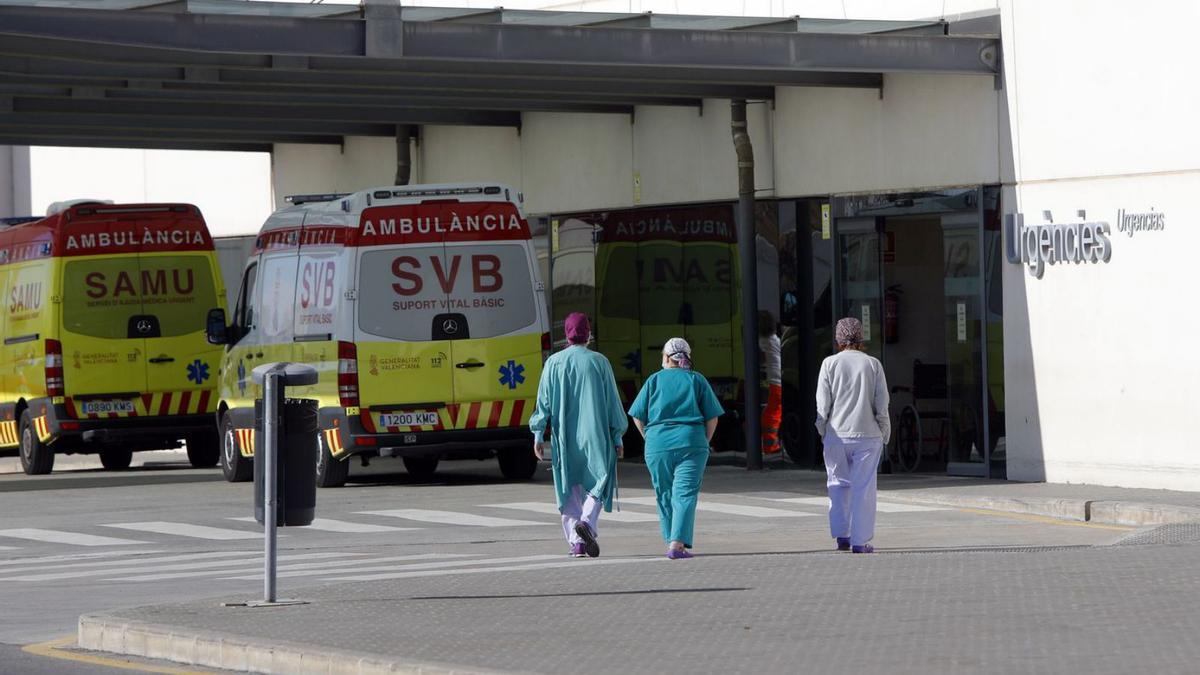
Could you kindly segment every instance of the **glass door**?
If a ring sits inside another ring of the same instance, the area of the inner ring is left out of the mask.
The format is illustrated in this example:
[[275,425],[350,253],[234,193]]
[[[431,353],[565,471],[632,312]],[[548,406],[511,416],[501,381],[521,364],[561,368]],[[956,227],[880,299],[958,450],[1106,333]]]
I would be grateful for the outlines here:
[[981,332],[983,315],[980,244],[981,233],[980,220],[978,213],[958,213],[942,215],[944,263],[944,297],[947,410],[948,414],[947,473],[951,475],[987,476],[987,450],[985,442],[985,411],[980,404],[984,388],[983,353],[985,337]]
[[880,252],[880,229],[883,221],[874,217],[838,219],[837,224],[837,287],[834,322],[848,316],[858,318],[862,323],[868,353],[882,361],[884,357],[882,327],[882,266]]

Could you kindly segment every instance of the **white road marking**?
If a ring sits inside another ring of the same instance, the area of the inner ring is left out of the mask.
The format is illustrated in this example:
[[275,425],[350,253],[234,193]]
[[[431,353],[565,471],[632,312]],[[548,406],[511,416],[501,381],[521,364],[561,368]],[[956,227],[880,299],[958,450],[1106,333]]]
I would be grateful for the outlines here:
[[[434,562],[403,565],[388,565],[366,566],[354,570],[355,576],[338,576],[335,580],[340,581],[350,578],[359,579],[376,577],[370,576],[362,577],[362,573],[373,572],[393,573],[414,570],[422,570],[479,565],[499,564],[517,562],[534,562],[544,560],[561,558],[566,554],[543,554],[538,555],[515,557],[466,560],[449,560]],[[304,570],[282,573],[278,577],[294,577],[317,576],[328,574],[328,570]],[[235,579],[252,579],[261,578],[261,574],[256,576],[231,577]],[[377,578],[391,578],[385,576]]]
[[[814,517],[819,514],[790,510],[716,502],[700,498],[697,507],[697,511],[703,511],[759,518],[785,518]],[[634,497],[621,500],[631,503],[650,505],[655,504],[655,497]]]
[[579,560],[539,563],[524,565],[508,565],[497,567],[411,571],[369,575],[356,575],[339,577],[339,581],[359,581],[439,576],[462,574],[478,574],[511,571],[523,571],[574,566],[587,566],[634,563],[641,562],[656,562],[667,558],[619,558],[595,559],[584,562]]
[[146,532],[212,540],[231,540],[258,539],[263,536],[261,532],[255,532],[197,525],[185,523],[161,521],[103,524],[103,527],[115,528]]
[[133,540],[70,532],[33,528],[18,528],[12,529],[0,530],[0,537],[8,537],[52,543],[83,546],[103,546],[144,544],[148,542]]
[[[561,515],[556,505],[550,502],[516,502],[512,503],[481,505],[481,507],[491,507],[521,510],[557,516]],[[656,515],[629,511],[614,511],[610,513],[602,513],[600,522],[627,522],[631,523],[646,522],[657,522],[658,518]]]
[[[411,555],[368,558],[357,558],[293,564],[277,566],[277,573],[295,570],[317,569],[320,574],[335,574],[346,569],[355,569],[359,565],[399,561],[470,557],[483,554],[448,554],[428,553]],[[185,578],[191,578],[202,575],[214,575],[229,574],[231,570],[216,570],[198,573],[193,571],[161,574],[155,574],[109,579],[103,581],[125,581],[138,582]],[[224,577],[228,579],[262,579],[262,574],[242,577]]]
[[[949,510],[945,507],[935,507],[893,502],[877,501],[876,511],[882,513],[898,513],[938,511]],[[828,497],[803,497],[801,498],[772,498],[771,501],[822,507],[828,509],[830,503]]]
[[[85,568],[94,569],[134,564],[135,562],[140,565],[155,565],[159,563],[226,558],[253,555],[254,551],[227,551],[223,552],[210,552],[172,555],[134,559],[127,558],[116,560],[105,560],[86,562],[72,562],[68,564],[38,564],[38,572],[49,572],[67,569],[74,569]],[[158,551],[142,552],[146,554],[159,553]],[[17,570],[9,570],[4,573],[10,573]]]
[[357,512],[364,515],[372,515],[393,517],[419,521],[454,525],[488,527],[544,526],[550,523],[474,515],[469,513],[436,510],[416,509],[396,509],[388,510]]
[[41,565],[49,563],[68,562],[91,559],[99,559],[123,556],[148,555],[161,553],[161,550],[139,550],[135,551],[125,550],[116,550],[103,552],[86,553],[14,559],[0,561],[0,567],[15,566]]
[[[11,581],[44,581],[69,579],[116,574],[136,574],[149,571],[164,572],[189,570],[190,571],[233,567],[252,568],[263,565],[261,557],[256,555],[255,557],[230,560],[208,561],[156,566],[148,570],[145,565],[111,568],[74,570],[76,571],[26,575],[2,578],[0,582]],[[353,555],[352,553],[311,553],[283,555],[277,557],[279,561],[331,558]],[[235,572],[238,570],[226,570],[226,572]]]
[[[342,533],[376,533],[417,530],[422,528],[388,526],[353,522],[331,519],[315,518],[311,524],[305,527],[309,529]],[[236,517],[229,520],[254,523],[258,523],[254,517]]]
[[0,550],[17,550],[21,547],[5,546],[0,546]]

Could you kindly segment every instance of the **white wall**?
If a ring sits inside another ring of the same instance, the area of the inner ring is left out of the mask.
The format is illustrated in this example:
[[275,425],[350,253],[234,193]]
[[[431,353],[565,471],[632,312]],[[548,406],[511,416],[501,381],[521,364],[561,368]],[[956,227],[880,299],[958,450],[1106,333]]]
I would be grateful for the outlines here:
[[29,148],[22,146],[0,146],[0,217],[21,216],[33,215],[30,203],[30,171]]
[[287,195],[339,192],[352,192],[372,187],[393,184],[396,172],[396,148],[394,139],[367,137],[345,137],[343,146],[300,144],[275,144],[272,156],[274,202],[281,207],[285,204],[284,199]]
[[777,88],[776,109],[777,192],[783,196],[993,183],[1000,180],[998,115],[1000,98],[991,77],[898,74],[885,76],[882,99],[877,90],[833,88]]
[[48,205],[56,201],[78,198],[110,199],[116,202],[182,202],[195,204],[200,208],[213,236],[254,233],[272,210],[269,156],[264,153],[35,147],[30,149],[30,200],[33,214],[43,214]]
[[[1003,7],[1005,68],[1012,123],[1016,185],[1008,190],[1005,210],[1024,212],[1027,225],[1042,223],[1042,210],[1050,210],[1056,222],[1077,221],[1076,210],[1086,209],[1087,219],[1111,222],[1112,256],[1109,264],[1055,265],[1037,280],[1022,267],[1005,263],[1005,338],[1008,475],[1012,479],[1200,490],[1200,447],[1193,422],[1200,407],[1200,360],[1189,349],[1191,337],[1200,333],[1200,318],[1192,307],[1198,289],[1194,251],[1199,250],[1200,138],[1193,119],[1200,96],[1184,74],[1200,64],[1191,46],[1191,29],[1200,19],[1200,6],[1163,0],[1140,3],[1135,12],[1121,5],[1075,1],[1006,0]],[[1165,230],[1127,236],[1117,231],[1117,210],[1151,211],[1166,213]]]

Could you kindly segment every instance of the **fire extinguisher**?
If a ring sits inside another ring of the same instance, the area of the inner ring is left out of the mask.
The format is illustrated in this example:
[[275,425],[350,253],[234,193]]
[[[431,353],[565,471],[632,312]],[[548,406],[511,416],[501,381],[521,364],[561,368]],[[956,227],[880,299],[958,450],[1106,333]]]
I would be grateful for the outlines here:
[[884,296],[884,333],[885,343],[893,344],[899,341],[899,321],[898,317],[901,291],[899,283],[888,287],[885,291]]

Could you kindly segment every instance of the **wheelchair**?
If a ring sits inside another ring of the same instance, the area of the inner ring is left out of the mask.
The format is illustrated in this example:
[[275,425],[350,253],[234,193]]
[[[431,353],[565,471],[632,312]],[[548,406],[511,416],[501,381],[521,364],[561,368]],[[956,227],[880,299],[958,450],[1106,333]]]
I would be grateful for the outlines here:
[[952,443],[973,443],[975,436],[975,416],[968,404],[950,400],[946,364],[926,364],[914,359],[912,386],[891,386],[891,394],[906,393],[910,398],[893,420],[893,445],[888,454],[894,467],[907,474],[916,471],[925,457],[934,458],[945,465],[949,460]]

